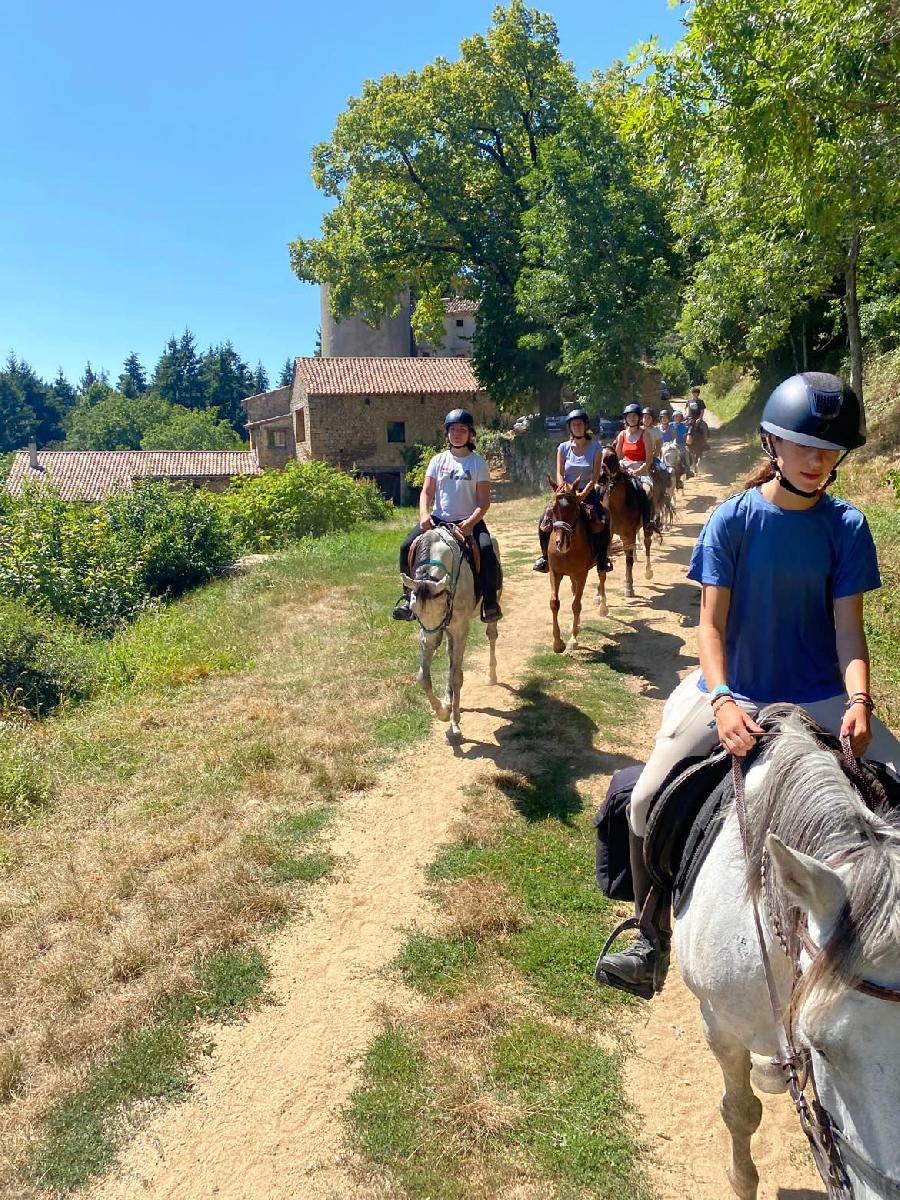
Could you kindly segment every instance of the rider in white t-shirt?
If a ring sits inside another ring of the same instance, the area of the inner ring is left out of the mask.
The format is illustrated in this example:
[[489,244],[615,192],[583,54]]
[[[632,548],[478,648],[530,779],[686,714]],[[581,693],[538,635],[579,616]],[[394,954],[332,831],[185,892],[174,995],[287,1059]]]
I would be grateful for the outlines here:
[[[427,467],[419,501],[420,521],[403,542],[399,557],[401,575],[408,572],[408,554],[413,541],[424,531],[441,524],[454,524],[464,536],[477,540],[480,551],[479,585],[482,597],[482,621],[492,622],[503,618],[497,599],[497,564],[492,539],[483,519],[491,503],[489,469],[484,459],[474,452],[475,423],[471,413],[463,409],[453,409],[444,419],[449,448],[432,457]],[[407,591],[392,611],[396,620],[414,620]]]

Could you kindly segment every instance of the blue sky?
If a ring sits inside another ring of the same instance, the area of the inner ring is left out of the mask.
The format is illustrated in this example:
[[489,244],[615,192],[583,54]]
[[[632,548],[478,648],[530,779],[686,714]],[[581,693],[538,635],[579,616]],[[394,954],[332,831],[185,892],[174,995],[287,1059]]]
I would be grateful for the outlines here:
[[[200,347],[230,339],[244,359],[262,361],[272,377],[288,356],[312,353],[318,322],[318,290],[298,282],[289,270],[287,242],[317,233],[324,202],[309,178],[310,147],[329,136],[335,118],[366,78],[419,68],[439,54],[455,58],[461,38],[488,26],[495,0],[468,0],[439,4],[410,0],[303,2],[208,0],[154,0],[153,5],[104,0],[4,0],[0,7],[0,38],[5,50],[0,86],[0,355],[13,350],[49,379],[60,366],[74,382],[88,359],[117,378],[124,357],[134,349],[150,369],[169,335],[191,327]],[[557,18],[562,51],[585,79],[655,33],[666,46],[679,38],[683,9],[661,0],[550,0],[540,6]]]

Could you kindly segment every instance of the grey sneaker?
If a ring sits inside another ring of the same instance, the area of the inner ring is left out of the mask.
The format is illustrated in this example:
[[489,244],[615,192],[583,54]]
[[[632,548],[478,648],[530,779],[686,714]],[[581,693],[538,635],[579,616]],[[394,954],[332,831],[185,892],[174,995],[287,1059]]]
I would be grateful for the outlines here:
[[534,572],[543,573],[549,573],[549,568],[547,560],[543,555],[534,562],[532,569]]

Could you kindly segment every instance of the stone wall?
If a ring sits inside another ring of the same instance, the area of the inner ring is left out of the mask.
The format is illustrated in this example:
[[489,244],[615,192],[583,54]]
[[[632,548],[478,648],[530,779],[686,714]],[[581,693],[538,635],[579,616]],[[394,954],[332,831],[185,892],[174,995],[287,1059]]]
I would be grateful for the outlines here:
[[[396,395],[378,396],[316,395],[302,398],[310,456],[346,468],[353,466],[367,470],[405,470],[404,451],[418,443],[424,444],[443,437],[443,420],[449,409],[462,406],[472,411],[477,423],[486,423],[496,416],[495,406],[483,392],[473,399],[472,393],[459,394],[446,393],[434,395]],[[388,429],[403,423],[403,441],[388,441]]]

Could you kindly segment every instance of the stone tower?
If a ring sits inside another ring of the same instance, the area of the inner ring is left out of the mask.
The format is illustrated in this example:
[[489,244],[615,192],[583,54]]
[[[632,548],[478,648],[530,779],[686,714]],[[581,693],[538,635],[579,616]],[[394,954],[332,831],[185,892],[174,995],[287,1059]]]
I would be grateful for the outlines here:
[[384,317],[377,327],[373,327],[360,317],[351,316],[338,321],[331,313],[329,299],[329,288],[326,283],[320,289],[321,321],[321,353],[323,358],[342,357],[409,357],[416,354],[411,329],[411,308],[408,293],[400,299],[400,310],[396,317]]

